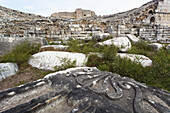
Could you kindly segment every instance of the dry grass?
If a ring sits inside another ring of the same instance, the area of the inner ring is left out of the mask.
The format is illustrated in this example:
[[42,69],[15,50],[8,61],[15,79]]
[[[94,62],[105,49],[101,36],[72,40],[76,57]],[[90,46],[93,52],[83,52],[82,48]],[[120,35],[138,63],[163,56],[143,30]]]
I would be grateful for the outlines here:
[[49,73],[53,71],[42,70],[36,69],[29,66],[30,67],[25,68],[21,67],[20,71],[16,74],[7,78],[0,82],[0,90],[4,90],[6,89],[15,87],[20,85],[25,84],[29,82],[31,82],[42,78]]

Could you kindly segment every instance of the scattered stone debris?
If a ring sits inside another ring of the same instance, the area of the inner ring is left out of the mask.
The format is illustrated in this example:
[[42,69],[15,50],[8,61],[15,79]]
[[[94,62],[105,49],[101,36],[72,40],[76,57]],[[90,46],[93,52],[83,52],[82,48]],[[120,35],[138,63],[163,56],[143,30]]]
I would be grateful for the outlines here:
[[[47,113],[54,112],[58,113],[79,112],[102,113],[149,113],[170,113],[170,94],[163,90],[149,87],[130,78],[124,77],[114,73],[107,72],[103,72],[95,68],[85,67],[80,67],[78,68],[73,68],[47,75],[45,78],[7,90],[0,91],[0,112],[8,113],[15,112],[13,113],[30,112],[43,112]],[[135,43],[140,40],[135,36],[154,42],[169,43],[170,31],[170,4],[169,0],[153,0],[145,4],[140,7],[124,12],[112,15],[102,16],[97,17],[93,11],[78,9],[74,12],[70,13],[66,12],[55,13],[48,17],[26,13],[6,8],[0,6],[0,56],[12,49],[16,44],[23,42],[19,40],[29,39],[33,42],[37,42],[47,46],[42,47],[42,51],[49,50],[49,48],[54,50],[57,49],[63,50],[64,46],[50,46],[45,39],[46,38],[54,41],[59,40],[65,41],[74,39],[91,40],[93,39],[99,41],[108,37],[108,36],[117,37],[103,42],[99,42],[98,45],[106,45],[108,46],[113,45],[119,47],[121,51],[125,52],[129,49],[131,49],[131,42]],[[84,66],[87,59],[85,54],[54,51],[47,51],[35,54],[29,61],[29,64],[36,68],[50,70],[54,70],[55,66],[62,66],[62,60],[70,59],[71,62],[76,61],[76,66]],[[148,57],[141,55],[117,53],[122,58],[128,58],[133,61],[139,63],[144,67],[152,65],[152,61]],[[15,73],[18,69],[14,66],[13,72],[11,71],[3,70],[2,66],[0,72],[0,80]],[[162,47],[158,44],[156,44],[156,51]],[[165,48],[169,50],[170,46],[169,45]],[[103,55],[97,54],[100,58]],[[60,42],[55,42],[60,44]]]
[[101,71],[96,68],[88,67],[80,67],[78,68],[71,68],[64,71],[55,72],[48,75],[42,79],[10,89],[5,90],[0,92],[0,112],[9,113],[13,112],[18,113],[25,112],[29,112],[40,113],[38,112],[50,113],[52,112],[59,113],[88,112],[93,113],[131,113],[135,112],[146,113],[170,113],[170,93],[160,89],[156,89],[145,85],[134,80],[130,78],[125,77],[121,77],[120,75],[114,73],[106,72]]
[[89,10],[85,10],[79,9],[72,13],[67,12],[55,13],[51,16],[46,18],[41,16],[17,11],[2,7],[0,7],[0,38],[3,37],[7,38],[10,37],[14,38],[17,37],[21,38],[24,37],[32,37],[36,38],[39,37],[43,37],[54,40],[54,41],[60,39],[60,40],[93,36],[93,35],[100,39],[98,34],[108,34],[114,37],[124,37],[128,34],[134,34],[144,39],[150,40],[151,42],[155,41],[156,42],[164,42],[162,43],[170,42],[169,38],[170,36],[170,23],[169,16],[170,8],[169,10],[170,3],[166,0],[154,0],[147,3],[138,8],[132,9],[132,10],[112,15],[102,16],[96,16],[94,12]]

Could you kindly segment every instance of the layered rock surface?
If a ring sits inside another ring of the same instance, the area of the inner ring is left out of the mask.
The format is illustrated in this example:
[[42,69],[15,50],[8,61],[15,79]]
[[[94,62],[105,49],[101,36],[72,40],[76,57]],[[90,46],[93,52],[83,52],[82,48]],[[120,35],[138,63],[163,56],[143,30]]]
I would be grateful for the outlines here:
[[170,113],[170,93],[160,89],[156,89],[145,85],[134,80],[126,77],[122,77],[118,74],[107,72],[103,72],[95,68],[85,67],[81,67],[79,68],[73,68],[49,74],[44,78],[37,81],[6,90],[0,92],[0,112],[8,113],[15,112],[13,113],[29,112],[33,112],[38,113],[42,112],[49,113],[53,112],[58,113],[88,112],[93,113],[154,113]]

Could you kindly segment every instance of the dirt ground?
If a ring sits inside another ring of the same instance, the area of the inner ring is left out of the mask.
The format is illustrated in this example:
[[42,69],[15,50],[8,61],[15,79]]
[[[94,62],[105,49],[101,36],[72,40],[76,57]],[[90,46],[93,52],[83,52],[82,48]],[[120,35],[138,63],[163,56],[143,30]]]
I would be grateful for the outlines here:
[[42,78],[49,73],[51,73],[51,71],[43,70],[36,69],[31,67],[30,67],[25,68],[27,69],[21,68],[19,72],[16,72],[18,73],[14,75],[7,78],[0,82],[0,90],[4,90],[6,89],[15,87],[20,85],[25,84],[29,82],[31,82]]

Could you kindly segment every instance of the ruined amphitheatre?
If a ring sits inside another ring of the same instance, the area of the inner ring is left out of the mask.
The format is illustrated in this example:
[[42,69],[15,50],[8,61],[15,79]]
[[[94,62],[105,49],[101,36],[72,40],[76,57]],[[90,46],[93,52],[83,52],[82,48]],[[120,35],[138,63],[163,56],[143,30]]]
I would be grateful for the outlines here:
[[93,113],[170,113],[170,37],[170,0],[153,0],[139,7],[121,13],[99,16],[94,11],[80,8],[75,9],[73,12],[54,12],[48,17],[19,11],[0,6],[0,112],[5,113]]

